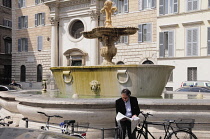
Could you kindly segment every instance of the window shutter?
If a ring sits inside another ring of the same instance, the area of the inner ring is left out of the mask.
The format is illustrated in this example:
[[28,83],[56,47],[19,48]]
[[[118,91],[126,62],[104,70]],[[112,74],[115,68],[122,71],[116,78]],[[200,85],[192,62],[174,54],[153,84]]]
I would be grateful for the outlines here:
[[210,0],[208,0],[208,7],[210,7]]
[[35,4],[38,4],[38,0],[35,0]]
[[148,24],[147,25],[147,37],[146,38],[148,42],[151,42],[152,34],[152,24],[150,23]]
[[173,5],[174,11],[172,12],[177,13],[178,13],[178,0],[174,0],[174,4]]
[[165,57],[165,53],[164,42],[164,32],[159,32],[159,57]]
[[28,38],[25,38],[25,51],[28,52]]
[[38,36],[37,39],[37,43],[38,47],[37,45],[38,51],[40,51],[42,50],[43,42],[43,36]]
[[207,54],[210,55],[210,26],[208,29],[208,34],[207,47],[207,52],[208,50]]
[[124,36],[124,40],[125,42],[124,43],[128,44],[128,36]]
[[21,39],[18,39],[18,52],[21,52]]
[[193,36],[192,34],[193,38],[193,42],[192,46],[193,56],[197,56],[198,54],[198,29],[193,29]]
[[139,30],[138,31],[138,42],[142,42],[142,24],[141,24],[139,25],[138,26]]
[[28,16],[25,16],[24,20],[25,18],[25,28],[28,28]]
[[194,10],[198,10],[198,0],[194,0],[193,2],[192,9]]
[[42,25],[45,25],[45,13],[42,13]]
[[191,47],[192,43],[192,30],[188,29],[187,32],[186,36],[187,34],[187,56],[191,56],[192,54],[192,45]]
[[18,28],[21,29],[21,17],[18,17]]
[[174,31],[169,31],[168,34],[168,47],[169,51],[168,49],[169,53],[168,56],[171,57],[175,56],[174,55]]
[[188,0],[187,5],[187,11],[191,11],[192,9],[192,1],[190,0]]
[[139,11],[140,10],[144,9],[143,8],[143,1],[145,0],[138,0]]
[[21,8],[21,0],[18,0],[18,7]]
[[38,14],[35,14],[35,28],[38,24]]
[[152,0],[152,8],[155,8],[156,6],[156,0]]
[[129,6],[128,1],[130,0],[124,0],[124,11],[127,12],[128,12],[128,8]]
[[23,0],[23,7],[26,7],[25,0]]
[[159,0],[159,15],[164,15],[164,0]]

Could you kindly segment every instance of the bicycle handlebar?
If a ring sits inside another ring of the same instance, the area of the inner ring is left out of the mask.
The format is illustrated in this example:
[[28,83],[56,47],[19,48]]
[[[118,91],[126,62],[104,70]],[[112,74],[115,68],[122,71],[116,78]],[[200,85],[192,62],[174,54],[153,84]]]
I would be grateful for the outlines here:
[[45,115],[47,117],[52,117],[63,118],[63,117],[58,115],[54,115],[50,116],[46,114],[43,112],[38,111],[37,113]]
[[144,117],[153,116],[152,114],[148,113],[143,113],[143,111],[140,111],[140,112]]

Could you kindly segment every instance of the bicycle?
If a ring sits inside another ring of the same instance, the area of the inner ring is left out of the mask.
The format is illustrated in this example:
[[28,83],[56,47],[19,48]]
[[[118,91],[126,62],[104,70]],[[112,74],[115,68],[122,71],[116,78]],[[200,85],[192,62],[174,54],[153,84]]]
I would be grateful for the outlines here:
[[[62,118],[64,117],[57,115],[50,115],[52,116],[45,114],[47,113],[42,112],[38,112],[36,113],[42,114],[47,117],[47,121],[45,126],[41,126],[42,131],[43,130],[47,130],[48,131],[51,126],[51,128],[60,129],[63,134],[66,134],[77,138],[86,139],[86,133],[76,133],[74,130],[74,128],[75,120],[64,120],[64,122],[60,123],[60,126],[49,125],[51,124],[49,122],[51,117]],[[69,127],[71,127],[71,130],[69,130]]]
[[10,119],[12,117],[8,116],[3,117],[5,118],[0,118],[0,121],[4,121],[2,122],[0,122],[0,125],[3,126],[7,126],[10,127],[8,126],[14,122],[12,121],[8,121],[6,124],[5,119]]
[[[177,120],[165,120],[165,122],[148,122],[147,119],[149,116],[153,116],[152,114],[148,113],[143,113],[142,111],[140,112],[143,116],[144,118],[141,128],[139,124],[136,129],[137,135],[136,139],[148,139],[149,135],[152,139],[156,139],[155,138],[152,134],[148,129],[148,126],[149,124],[154,125],[160,125],[164,127],[165,135],[164,134],[164,139],[197,139],[196,135],[193,132],[192,134],[192,129],[194,126],[194,119],[180,119],[176,121]],[[175,129],[172,125],[173,123],[176,124],[176,125],[178,129]],[[162,138],[161,136],[160,139]]]

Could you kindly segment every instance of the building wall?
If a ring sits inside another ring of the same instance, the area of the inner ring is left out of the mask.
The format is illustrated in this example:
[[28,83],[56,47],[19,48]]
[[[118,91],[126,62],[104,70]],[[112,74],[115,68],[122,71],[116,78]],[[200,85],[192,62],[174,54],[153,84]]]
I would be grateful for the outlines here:
[[[198,10],[190,12],[186,11],[186,1],[179,1],[179,9],[177,14],[174,14],[159,16],[159,8],[157,8],[157,38],[159,38],[159,32],[168,31],[174,31],[174,56],[169,58],[162,58],[158,58],[158,64],[172,65],[176,66],[173,72],[173,82],[169,82],[166,87],[173,87],[173,89],[175,89],[179,88],[182,82],[187,80],[187,68],[190,67],[197,67],[197,80],[210,80],[210,75],[207,74],[209,69],[208,63],[210,63],[210,58],[207,54],[207,37],[208,27],[210,27],[209,20],[208,15],[209,17],[210,11],[210,10],[208,6],[209,5],[208,1],[204,0],[200,0],[199,2],[199,6]],[[198,34],[198,55],[196,56],[187,56],[186,35],[186,29],[190,29],[191,28],[197,28],[199,29]],[[157,39],[157,47],[159,47],[160,41],[159,43],[159,39]],[[158,0],[157,4],[159,7],[159,2]],[[158,57],[159,57],[159,53],[158,52]]]
[[[41,3],[37,5],[35,4],[35,0],[26,0],[26,7],[18,8],[18,0],[14,0],[12,4],[13,18],[13,44],[12,69],[12,78],[16,80],[18,82],[20,82],[20,69],[21,65],[25,65],[26,67],[26,82],[21,82],[24,88],[28,89],[29,88],[41,88],[41,82],[37,82],[37,65],[41,64],[43,69],[43,75],[42,79],[48,79],[51,73],[49,67],[50,69],[51,55],[50,57],[51,29],[51,24],[49,20],[48,21],[49,13],[49,9],[45,4]],[[20,39],[21,38],[28,38],[28,52],[18,52],[18,39]],[[45,25],[41,26],[35,26],[35,14],[40,13],[42,12],[45,13]],[[21,16],[28,16],[28,28],[24,29],[18,29],[18,17],[20,17]],[[38,51],[37,46],[37,36],[43,36],[43,49],[40,51]]]
[[116,63],[119,61],[123,61],[126,64],[141,64],[147,59],[151,61],[156,64],[157,62],[157,56],[156,54],[157,50],[156,46],[157,36],[156,38],[157,30],[157,26],[156,8],[141,10],[139,10],[139,1],[137,0],[129,0],[129,12],[127,13],[115,14],[112,18],[112,22],[114,27],[121,26],[127,26],[138,27],[139,24],[151,23],[152,25],[152,41],[150,42],[146,42],[138,43],[138,32],[133,35],[129,35],[129,43],[127,44],[120,44],[116,45],[116,46],[118,50],[117,55],[115,56],[113,61]]
[[[11,8],[7,7],[6,8],[3,4],[3,0],[0,0],[0,84],[6,84],[10,83],[11,77],[11,54],[6,54],[5,51],[5,44],[4,39],[8,37],[11,38],[12,38],[12,32],[11,28],[4,26],[3,22],[6,20],[12,21],[12,14],[11,16],[12,11]],[[8,67],[8,69],[4,68],[7,67]]]

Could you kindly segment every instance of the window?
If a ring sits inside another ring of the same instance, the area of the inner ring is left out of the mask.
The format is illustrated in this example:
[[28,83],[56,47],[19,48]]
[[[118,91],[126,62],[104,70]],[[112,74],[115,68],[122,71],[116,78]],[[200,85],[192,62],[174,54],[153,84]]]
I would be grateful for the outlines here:
[[5,54],[11,54],[12,50],[12,39],[8,37],[4,39],[5,50]]
[[124,43],[128,44],[128,36],[120,36],[119,40],[115,43],[117,44],[120,43]]
[[28,16],[22,16],[18,17],[18,25],[19,29],[28,28]]
[[159,15],[164,15],[178,13],[178,0],[159,0]]
[[147,59],[148,60],[146,60],[141,64],[155,64],[153,62]]
[[187,11],[193,11],[198,10],[199,0],[187,0]]
[[208,27],[208,34],[207,47],[207,54],[210,55],[210,27]]
[[157,7],[156,6],[156,0],[139,0],[139,10],[149,9]]
[[210,0],[208,0],[208,6],[210,9]]
[[43,3],[43,0],[35,0],[35,4],[38,4]]
[[169,77],[168,82],[173,82],[173,71],[172,71]]
[[115,5],[118,9],[116,13],[127,13],[129,8],[129,0],[113,0],[114,2],[114,7]]
[[41,82],[42,80],[42,65],[39,64],[37,67],[37,82]]
[[37,50],[40,51],[42,50],[43,46],[43,36],[38,36],[37,39]]
[[28,50],[28,38],[20,38],[22,39],[18,39],[18,52],[22,52],[23,51],[27,52]]
[[186,41],[187,56],[198,56],[198,28],[194,28],[190,29],[187,29],[187,30],[186,36],[187,34],[186,39],[187,43]]
[[138,31],[138,42],[151,42],[152,40],[151,41],[152,35],[152,28],[150,27],[152,27],[150,23],[148,24],[142,24],[138,25],[139,30]]
[[10,8],[11,8],[11,0],[3,0],[3,6]]
[[124,62],[123,61],[119,61],[115,64],[120,65],[124,65]]
[[3,26],[11,28],[12,26],[12,21],[8,20],[5,20],[4,18],[3,22]]
[[188,67],[188,69],[187,76],[188,74],[187,79],[189,81],[197,81],[197,67]]
[[24,7],[25,7],[25,0],[18,0],[18,4],[19,8]]
[[164,32],[160,32],[159,35],[159,56],[162,57],[173,57],[174,55],[174,31],[168,31]]
[[26,80],[26,67],[23,65],[22,65],[20,70],[21,70],[20,76],[20,80],[21,82],[25,82]]
[[85,64],[85,56],[88,55],[81,50],[76,48],[73,49],[70,49],[65,52],[64,53],[65,57],[66,55],[67,61],[67,66],[84,66]]
[[39,14],[35,14],[35,26],[44,25],[45,25],[45,13],[37,13]]
[[71,24],[69,28],[69,32],[72,37],[76,39],[80,38],[82,36],[81,32],[84,31],[84,24],[81,22],[83,21],[77,20],[75,21]]

